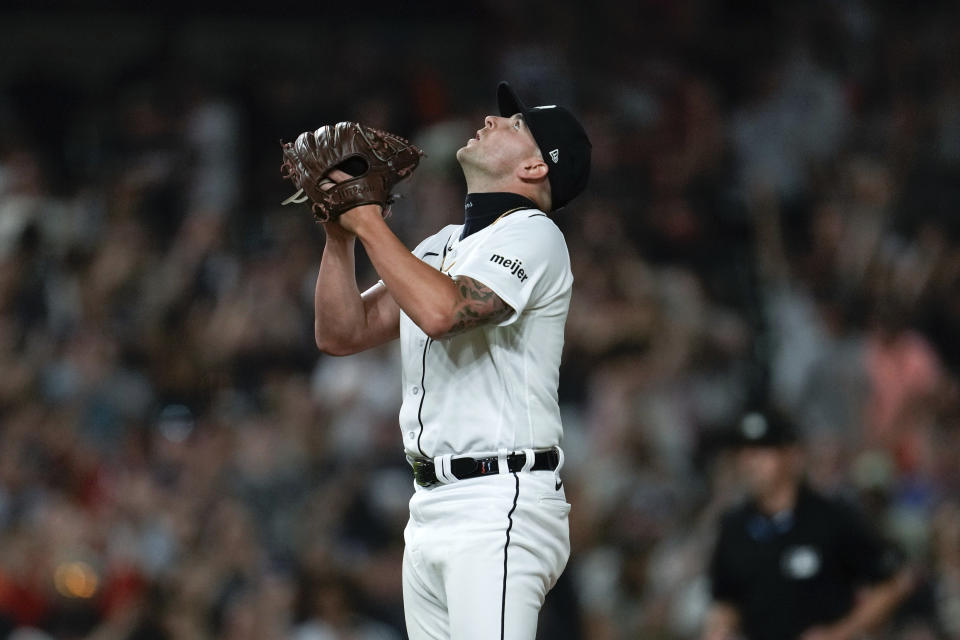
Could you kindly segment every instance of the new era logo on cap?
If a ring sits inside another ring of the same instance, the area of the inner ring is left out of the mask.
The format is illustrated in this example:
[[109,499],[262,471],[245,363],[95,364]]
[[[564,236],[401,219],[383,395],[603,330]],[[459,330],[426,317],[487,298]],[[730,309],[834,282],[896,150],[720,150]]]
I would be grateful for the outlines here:
[[[551,188],[552,210],[559,209],[583,191],[589,178],[591,159],[591,144],[583,127],[568,109],[555,105],[550,105],[528,108],[518,98],[508,83],[502,81],[498,87],[498,104],[501,116],[509,117],[517,113],[521,113],[539,148],[552,161],[547,176]],[[561,149],[564,157],[564,164],[559,164]]]

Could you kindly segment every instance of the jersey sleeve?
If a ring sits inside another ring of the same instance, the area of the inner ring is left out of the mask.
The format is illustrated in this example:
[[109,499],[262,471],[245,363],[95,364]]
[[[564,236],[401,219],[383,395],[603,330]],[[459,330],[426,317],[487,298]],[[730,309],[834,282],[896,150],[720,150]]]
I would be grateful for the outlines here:
[[515,312],[499,325],[509,325],[526,310],[533,308],[572,285],[567,247],[562,233],[545,214],[523,212],[515,214],[523,217],[492,231],[460,261],[454,264],[448,273],[451,277],[464,276],[472,278],[493,290]]

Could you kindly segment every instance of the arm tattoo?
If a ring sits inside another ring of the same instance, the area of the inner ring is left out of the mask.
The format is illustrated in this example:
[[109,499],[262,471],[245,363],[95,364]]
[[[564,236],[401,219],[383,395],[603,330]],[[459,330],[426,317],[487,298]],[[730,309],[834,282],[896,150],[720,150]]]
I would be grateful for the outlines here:
[[513,309],[508,305],[493,291],[483,284],[469,277],[459,276],[454,279],[460,297],[455,310],[456,322],[445,337],[449,337],[463,333],[475,327],[487,324],[495,324],[507,318],[513,313]]

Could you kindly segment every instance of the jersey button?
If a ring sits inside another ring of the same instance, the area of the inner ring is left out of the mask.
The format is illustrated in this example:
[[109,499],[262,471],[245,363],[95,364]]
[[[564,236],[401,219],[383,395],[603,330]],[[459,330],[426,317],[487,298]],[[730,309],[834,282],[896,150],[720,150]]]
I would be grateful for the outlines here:
[[413,395],[418,395],[420,391],[420,388],[417,386],[413,386],[415,387],[412,387],[411,391]]

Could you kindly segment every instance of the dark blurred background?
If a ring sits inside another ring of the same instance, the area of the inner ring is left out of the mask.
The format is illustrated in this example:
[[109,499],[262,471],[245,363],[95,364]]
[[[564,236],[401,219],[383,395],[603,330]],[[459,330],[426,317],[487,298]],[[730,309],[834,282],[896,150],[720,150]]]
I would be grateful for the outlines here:
[[[140,10],[123,3],[5,3],[0,15],[0,638],[126,640],[403,639],[400,564],[410,478],[397,431],[399,372],[396,346],[342,359],[320,356],[312,342],[312,293],[324,237],[306,207],[279,207],[291,189],[280,177],[280,141],[332,121],[358,120],[408,136],[428,152],[389,222],[408,246],[461,217],[464,183],[453,154],[495,108],[495,82],[509,79],[528,103],[566,104],[583,119],[595,147],[590,189],[555,218],[567,236],[576,281],[560,378],[574,553],[541,616],[541,638],[579,640],[696,638],[709,597],[704,571],[718,512],[740,494],[729,456],[715,445],[742,409],[767,397],[803,428],[814,485],[858,502],[919,568],[920,588],[878,639],[960,638],[960,397],[960,12],[955,2],[886,2],[865,0],[568,2],[371,2],[361,3],[211,3]],[[361,287],[377,278],[361,257]]]

